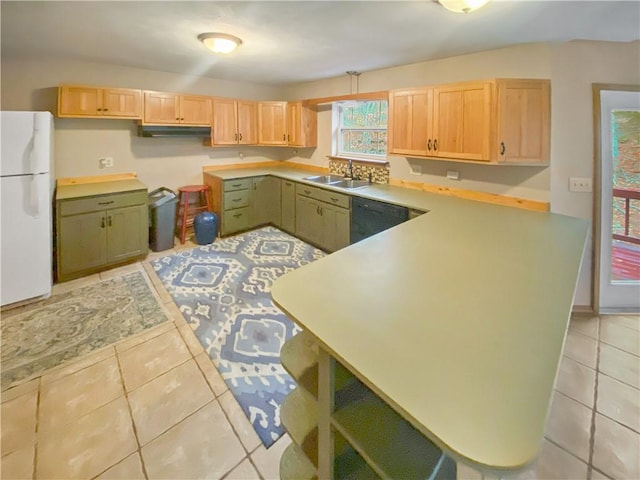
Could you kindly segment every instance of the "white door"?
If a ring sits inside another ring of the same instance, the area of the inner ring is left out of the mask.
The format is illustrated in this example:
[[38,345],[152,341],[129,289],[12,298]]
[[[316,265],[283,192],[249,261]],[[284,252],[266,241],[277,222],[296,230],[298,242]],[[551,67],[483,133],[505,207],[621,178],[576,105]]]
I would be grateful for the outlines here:
[[1,306],[32,298],[50,295],[52,280],[52,259],[51,250],[52,228],[51,221],[50,178],[48,174],[1,177],[0,192],[1,199],[0,264],[0,288]]
[[640,92],[601,90],[600,94],[601,110],[600,126],[601,144],[601,212],[600,225],[599,308],[601,312],[628,311],[640,311]]

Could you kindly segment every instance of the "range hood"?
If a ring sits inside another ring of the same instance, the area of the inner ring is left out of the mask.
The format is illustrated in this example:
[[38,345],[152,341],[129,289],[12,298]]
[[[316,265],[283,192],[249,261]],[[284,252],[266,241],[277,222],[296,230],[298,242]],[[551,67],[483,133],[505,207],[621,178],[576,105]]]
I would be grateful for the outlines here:
[[138,136],[143,137],[191,137],[208,138],[211,134],[211,127],[167,125],[160,126],[156,125],[138,125]]

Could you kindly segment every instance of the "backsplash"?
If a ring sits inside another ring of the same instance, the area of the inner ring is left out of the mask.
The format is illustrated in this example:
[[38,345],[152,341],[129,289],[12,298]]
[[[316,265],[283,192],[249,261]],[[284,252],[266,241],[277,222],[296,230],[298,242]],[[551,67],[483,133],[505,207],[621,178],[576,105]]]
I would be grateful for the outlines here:
[[[388,184],[390,168],[388,163],[380,164],[354,160],[352,161],[353,175],[356,179],[368,180],[371,173],[371,181],[375,183]],[[330,158],[329,161],[329,174],[345,175],[348,171],[348,162],[345,160]]]

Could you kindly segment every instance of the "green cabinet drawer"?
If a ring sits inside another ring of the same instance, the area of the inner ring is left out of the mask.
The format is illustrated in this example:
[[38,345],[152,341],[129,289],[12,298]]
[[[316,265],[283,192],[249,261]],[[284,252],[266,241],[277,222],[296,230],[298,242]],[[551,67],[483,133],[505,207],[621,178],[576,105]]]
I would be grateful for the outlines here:
[[226,192],[246,189],[250,189],[252,178],[242,178],[244,179],[224,180],[224,191]]
[[312,198],[319,199],[320,194],[319,193],[321,189],[320,188],[298,183],[296,186],[296,194],[301,195]]
[[71,200],[59,200],[59,216],[66,216],[79,214],[116,208],[147,204],[147,190],[116,194],[102,195],[89,197],[85,197]]
[[318,199],[327,203],[344,208],[350,208],[350,196],[332,191],[323,189],[319,190],[319,195]]
[[224,192],[224,210],[230,210],[249,206],[250,190],[237,190],[237,191]]
[[235,210],[225,211],[223,215],[223,224],[224,234],[228,234],[230,233],[248,229],[250,225],[250,216],[249,207],[243,207]]

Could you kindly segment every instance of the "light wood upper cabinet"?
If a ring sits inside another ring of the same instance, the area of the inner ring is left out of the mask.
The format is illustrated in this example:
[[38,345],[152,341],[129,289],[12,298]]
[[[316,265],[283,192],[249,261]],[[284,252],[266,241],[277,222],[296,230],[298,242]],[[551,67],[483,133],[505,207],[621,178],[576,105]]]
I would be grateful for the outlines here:
[[433,138],[433,156],[478,161],[490,161],[491,125],[491,82],[475,82],[438,87],[434,89],[432,132]]
[[118,88],[65,85],[58,88],[58,117],[93,117],[97,118],[104,117],[115,118],[138,119],[142,117],[142,90]]
[[315,106],[299,101],[297,102],[288,102],[286,111],[287,125],[287,144],[290,146],[307,147],[313,147],[317,146],[317,111]]
[[213,98],[213,120],[211,144],[216,145],[257,144],[257,102],[230,99],[224,98]]
[[550,82],[546,80],[505,80],[496,81],[497,95],[497,141],[494,153],[499,163],[528,164],[547,164],[549,160],[550,140]]
[[205,96],[183,95],[162,92],[144,91],[144,124],[173,124],[198,125],[209,126],[211,123],[211,98]]
[[388,132],[389,154],[443,159],[526,165],[544,165],[549,163],[550,127],[550,82],[546,80],[497,79],[489,81],[467,82],[434,87],[394,90],[389,93],[389,125]]
[[431,154],[433,140],[431,131],[433,107],[433,88],[419,88],[393,91],[389,94],[389,115],[388,135],[389,153],[393,154],[413,156],[426,156]]
[[263,145],[287,145],[287,123],[286,119],[287,107],[287,102],[258,102],[258,144]]

